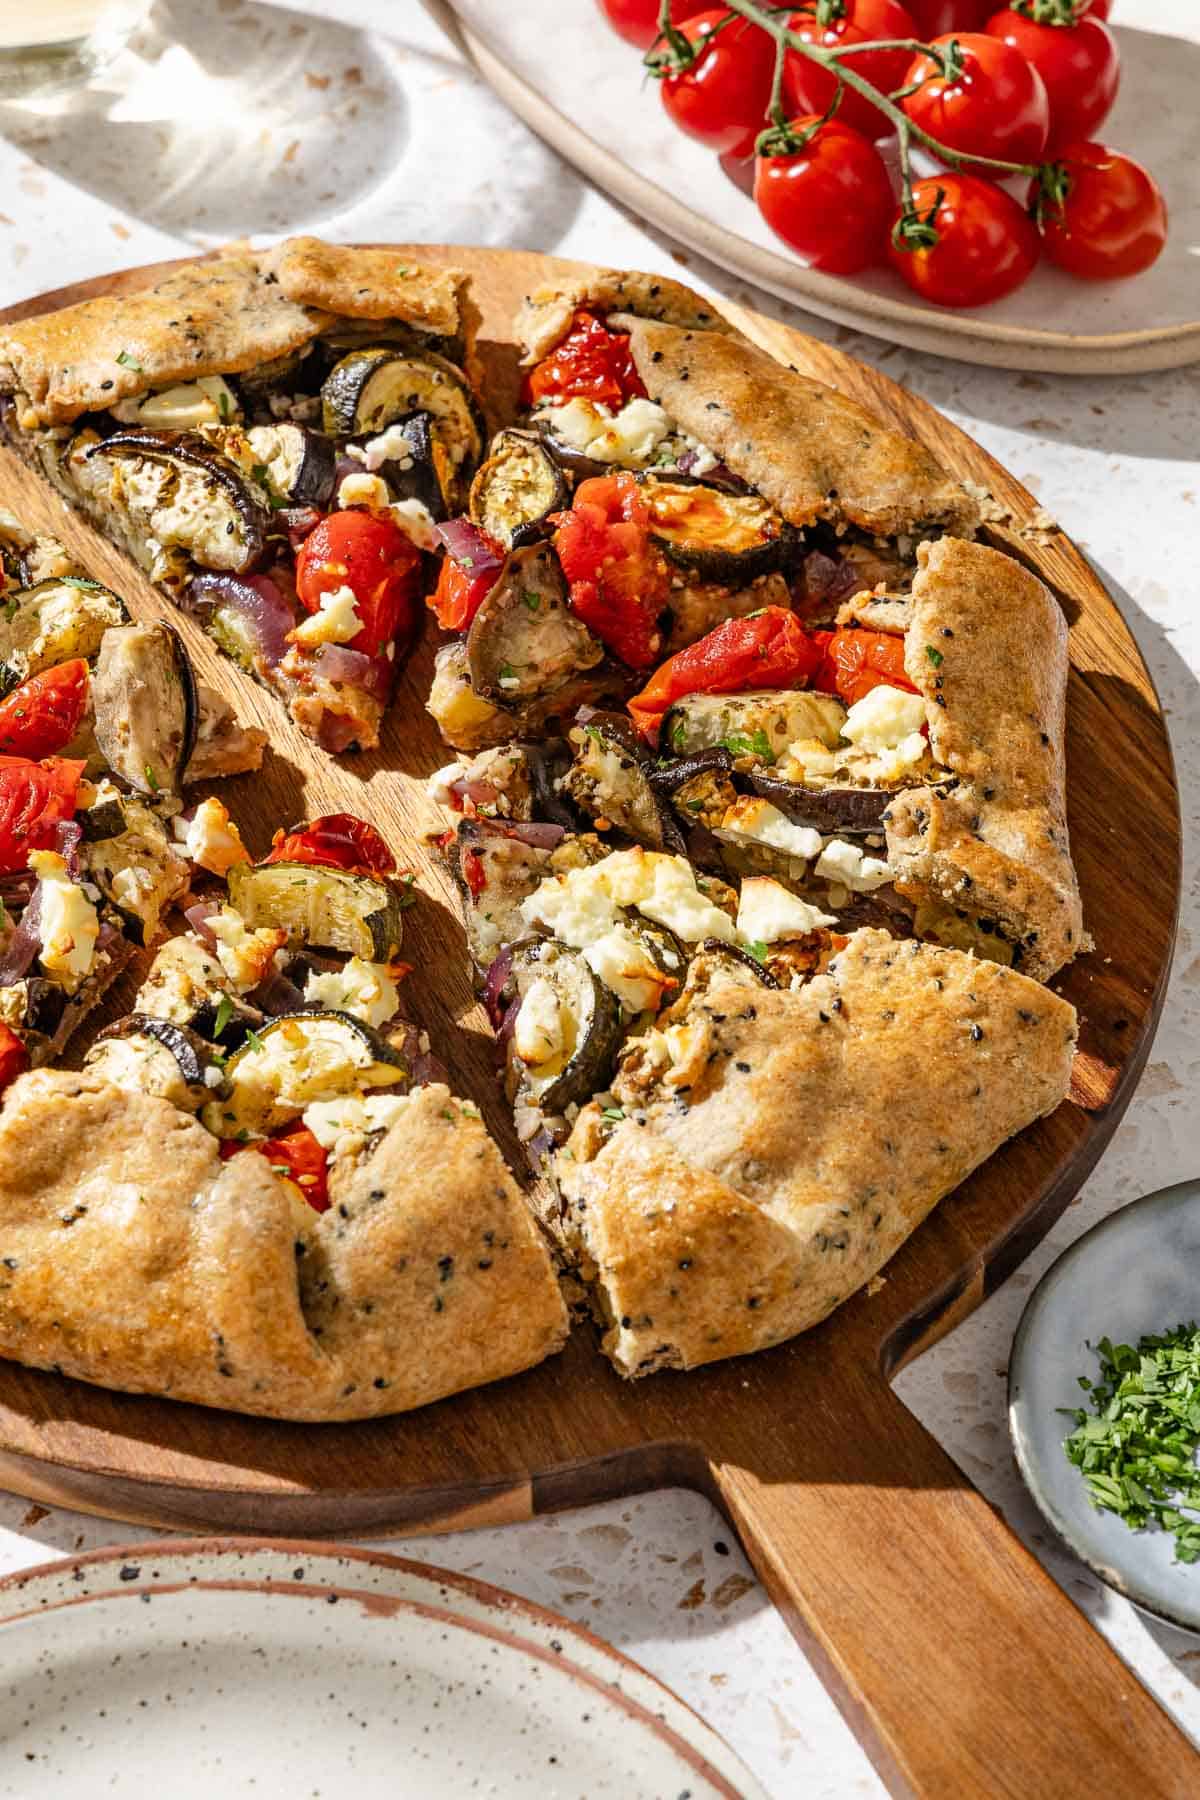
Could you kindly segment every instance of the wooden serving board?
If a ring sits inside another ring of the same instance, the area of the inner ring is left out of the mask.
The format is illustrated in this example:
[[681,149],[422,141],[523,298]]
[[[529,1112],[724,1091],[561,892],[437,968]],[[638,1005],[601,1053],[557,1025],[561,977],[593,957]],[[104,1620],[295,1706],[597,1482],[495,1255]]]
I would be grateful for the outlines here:
[[[1179,889],[1180,829],[1169,741],[1151,681],[1120,614],[1075,548],[1059,534],[1043,543],[995,532],[1054,588],[1071,622],[1070,826],[1095,948],[1056,984],[1082,1012],[1081,1047],[1072,1099],[997,1155],[933,1214],[888,1267],[882,1288],[855,1296],[823,1325],[780,1349],[686,1375],[666,1373],[627,1385],[598,1356],[591,1328],[578,1326],[565,1353],[526,1375],[389,1421],[345,1426],[292,1426],[118,1394],[0,1363],[0,1482],[28,1496],[153,1525],[305,1535],[449,1529],[502,1522],[671,1482],[698,1487],[726,1511],[768,1587],[897,1792],[951,1796],[1109,1794],[1136,1783],[1140,1796],[1196,1793],[1200,1771],[1186,1741],[891,1390],[887,1375],[940,1337],[1000,1283],[1055,1220],[1097,1160],[1127,1103],[1149,1048],[1170,963]],[[228,784],[227,796],[256,851],[279,823],[332,807],[367,813],[418,871],[422,898],[406,918],[407,996],[462,1093],[474,1096],[506,1149],[514,1150],[481,1013],[474,1003],[452,887],[422,842],[445,822],[424,794],[424,778],[448,756],[423,708],[435,646],[430,632],[407,666],[380,752],[332,763],[313,749],[275,704],[179,620],[199,668],[269,731],[273,752],[262,774]],[[1034,519],[1034,499],[953,425],[871,369],[754,313],[724,308],[746,335],[923,439],[956,474],[984,483],[1020,522]],[[515,398],[518,365],[507,323],[525,290],[574,267],[529,253],[403,245],[400,257],[459,262],[476,275],[496,411]],[[3,505],[58,532],[141,612],[163,605],[142,578],[3,452]],[[102,291],[130,290],[163,273],[166,264],[47,294],[19,311],[45,310]],[[1116,854],[1139,882],[1117,879]]]

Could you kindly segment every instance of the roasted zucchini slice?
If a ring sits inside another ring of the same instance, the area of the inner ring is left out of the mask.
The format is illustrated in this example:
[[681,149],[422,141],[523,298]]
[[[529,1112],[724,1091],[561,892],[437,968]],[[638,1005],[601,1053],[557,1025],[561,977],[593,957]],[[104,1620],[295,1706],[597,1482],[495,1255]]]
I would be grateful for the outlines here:
[[91,682],[96,742],[113,773],[138,793],[175,792],[180,786],[197,737],[198,703],[196,685],[189,658],[179,634],[167,623],[136,623],[107,630],[102,639]]
[[[186,892],[190,881],[190,865],[174,848],[156,815],[140,799],[122,797],[119,803],[123,817],[123,830],[101,837],[85,835],[80,851],[81,869],[121,915],[128,935],[136,943],[147,948],[158,935],[162,913]],[[112,816],[99,827],[107,831]]]
[[205,1105],[201,1121],[219,1138],[266,1137],[299,1115],[309,1104],[409,1082],[411,1072],[403,1056],[372,1028],[351,1015],[336,1011],[312,1010],[275,1017],[250,1034],[225,1065],[226,1093]]
[[48,668],[77,657],[90,661],[96,656],[105,632],[128,621],[129,615],[121,598],[100,584],[80,576],[44,580],[24,589],[6,592],[0,602],[0,689],[6,691]]
[[661,800],[650,780],[651,762],[629,720],[622,714],[597,712],[585,717],[568,735],[574,751],[574,761],[564,780],[565,790],[591,818],[604,821],[649,848],[683,854],[684,840],[666,801]]
[[235,865],[229,872],[230,903],[250,927],[275,927],[287,930],[292,945],[342,951],[372,962],[388,962],[398,954],[402,938],[403,896],[397,886],[382,879],[328,867],[280,861],[259,866]]
[[471,486],[469,510],[472,521],[509,550],[544,535],[546,516],[569,504],[569,490],[562,471],[537,432],[508,429],[497,435]]
[[603,645],[568,607],[566,579],[551,546],[537,542],[510,552],[497,580],[477,612],[467,635],[466,648],[472,686],[476,694],[501,707],[512,708],[553,688],[571,676],[594,667],[603,660]]
[[261,1023],[261,1014],[241,1000],[217,958],[195,937],[184,935],[170,938],[159,948],[136,998],[139,1013],[189,1028],[225,1048],[240,1040],[247,1027]]
[[521,903],[551,871],[550,850],[525,843],[517,833],[500,825],[478,820],[462,820],[449,855],[451,873],[460,891],[468,946],[478,972],[485,973],[501,949],[525,935],[527,928],[519,910]]
[[480,412],[463,375],[453,364],[431,352],[416,355],[387,345],[352,350],[333,367],[322,386],[323,421],[326,432],[344,435],[377,434],[388,425],[419,411],[429,413],[456,466],[473,467],[483,452],[484,428]]
[[240,574],[253,570],[264,558],[271,517],[269,508],[244,477],[238,466],[195,431],[125,429],[91,446],[86,453],[87,464],[112,464],[108,495],[92,494],[100,506],[119,510],[135,534],[153,539],[164,549],[181,548],[199,567]]
[[661,751],[683,756],[708,747],[724,747],[737,762],[747,758],[771,766],[796,740],[815,738],[832,749],[838,742],[847,711],[841,701],[832,696],[801,690],[765,690],[726,695],[693,693],[669,708],[660,730]]
[[782,570],[796,557],[800,536],[760,495],[725,493],[705,484],[647,476],[641,484],[641,494],[650,516],[651,534],[671,561],[708,582],[727,583],[742,587],[762,576]]
[[323,509],[331,505],[336,479],[337,457],[334,443],[326,436],[289,420],[277,423],[252,427],[245,434],[246,441],[262,468],[267,488],[294,506],[312,506]]
[[581,1103],[606,1085],[624,1028],[620,1001],[593,972],[580,952],[549,939],[531,940],[514,946],[507,989],[517,1009],[506,1043],[506,1085],[510,1100],[534,1104],[545,1114],[561,1113],[571,1103]]
[[119,1087],[155,1095],[193,1113],[224,1087],[219,1065],[209,1045],[193,1029],[143,1013],[132,1013],[104,1029],[84,1059],[84,1069]]

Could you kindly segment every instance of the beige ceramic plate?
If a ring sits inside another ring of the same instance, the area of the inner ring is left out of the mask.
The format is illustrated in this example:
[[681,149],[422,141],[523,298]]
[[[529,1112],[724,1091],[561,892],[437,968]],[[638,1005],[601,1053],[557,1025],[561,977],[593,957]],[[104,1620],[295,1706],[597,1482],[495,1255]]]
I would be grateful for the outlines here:
[[206,1540],[147,1544],[48,1565],[0,1582],[0,1796],[65,1800],[169,1792],[173,1800],[210,1800],[214,1791],[363,1800],[487,1794],[553,1800],[656,1800],[688,1794],[694,1800],[765,1800],[762,1790],[724,1743],[678,1699],[641,1669],[579,1627],[510,1594],[451,1572],[383,1555],[302,1543]]
[[600,187],[654,225],[725,268],[815,314],[901,344],[965,361],[1023,370],[1107,374],[1172,368],[1200,360],[1200,108],[1200,44],[1194,0],[1129,0],[1117,15],[1137,19],[1137,29],[1118,27],[1124,70],[1121,94],[1102,135],[1148,164],[1164,185],[1171,214],[1171,234],[1161,261],[1135,281],[1082,283],[1044,264],[1018,293],[979,312],[953,312],[922,303],[887,269],[845,279],[806,269],[780,244],[708,150],[679,132],[666,117],[653,82],[643,81],[638,52],[606,28],[594,0],[425,0],[430,11],[452,30],[456,15],[463,47],[498,95],[542,137]]

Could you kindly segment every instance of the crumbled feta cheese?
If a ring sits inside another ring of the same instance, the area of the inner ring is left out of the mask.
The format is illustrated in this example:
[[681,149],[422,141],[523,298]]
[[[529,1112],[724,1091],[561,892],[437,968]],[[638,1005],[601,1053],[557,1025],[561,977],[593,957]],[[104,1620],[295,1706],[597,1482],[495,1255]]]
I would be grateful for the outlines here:
[[435,533],[433,517],[426,505],[418,499],[411,498],[389,504],[388,510],[400,529],[418,550],[431,553],[437,548],[438,540]]
[[922,731],[916,731],[903,738],[894,748],[882,750],[877,754],[877,780],[892,781],[902,780],[928,758],[928,743]]
[[39,958],[44,972],[71,994],[78,989],[92,967],[99,930],[98,914],[78,883],[71,881],[64,858],[50,851],[33,851],[29,857],[29,867],[38,880],[40,907],[39,930],[40,943]]
[[601,404],[578,398],[541,409],[537,416],[545,421],[551,434],[596,461],[645,465],[653,461],[659,446],[672,430],[671,421],[663,408],[645,398],[631,399],[617,414]]
[[334,1161],[357,1150],[370,1132],[387,1129],[403,1112],[405,1104],[404,1096],[349,1094],[336,1099],[312,1102],[303,1110],[302,1121]]
[[379,1027],[396,1014],[399,1000],[398,986],[392,977],[388,965],[367,962],[354,955],[342,968],[324,973],[314,971],[309,974],[304,991],[305,1002],[328,1009],[346,1012],[374,1027]]
[[173,821],[173,830],[189,859],[212,874],[223,877],[234,864],[251,861],[236,825],[232,820],[227,809],[219,799],[211,797],[200,803],[191,822],[177,816]]
[[864,855],[862,848],[834,837],[826,844],[815,866],[815,874],[854,892],[872,892],[892,879],[892,871],[886,861]]
[[211,1089],[216,1089],[221,1086],[224,1078],[220,1067],[214,1063],[205,1065],[204,1074],[204,1081],[206,1086]]
[[461,780],[465,774],[465,766],[457,761],[444,766],[432,774],[427,780],[426,789],[429,798],[436,804],[454,809],[455,799],[452,790],[453,784]]
[[385,482],[377,475],[365,473],[352,473],[345,476],[339,485],[337,498],[339,507],[346,508],[361,505],[376,509],[384,508],[389,504],[390,494]]
[[743,838],[781,851],[790,856],[804,860],[811,859],[820,853],[822,845],[821,835],[813,828],[796,825],[779,809],[765,799],[743,798],[728,810],[719,828],[721,837]]
[[204,924],[216,940],[216,953],[218,961],[239,992],[245,992],[256,986],[273,969],[276,952],[286,944],[287,932],[278,928],[259,928],[251,932],[238,912],[230,906],[222,906],[218,912],[207,917]]
[[926,722],[926,707],[922,697],[882,683],[872,689],[850,709],[842,725],[842,736],[861,750],[879,752],[895,748],[910,735],[918,733]]
[[802,739],[792,744],[786,755],[809,776],[824,777],[833,776],[838,766],[838,758],[817,739]]
[[119,402],[112,409],[114,416],[122,422],[156,429],[191,428],[235,421],[240,411],[236,397],[221,376],[199,377],[195,382],[180,384],[152,393]]
[[537,1067],[550,1062],[561,1055],[564,1043],[562,1009],[558,994],[552,982],[544,976],[537,976],[523,995],[517,1014],[513,1035],[513,1047],[517,1056],[527,1065]]
[[769,943],[807,935],[820,927],[834,925],[836,920],[790,892],[778,882],[768,877],[749,877],[742,882],[737,919],[737,935],[744,944]]
[[320,599],[319,610],[288,633],[288,639],[305,648],[312,649],[327,643],[342,644],[351,642],[362,630],[362,621],[356,609],[356,597],[349,585],[342,585],[324,593]]
[[414,446],[406,434],[403,424],[393,423],[381,433],[369,439],[357,454],[369,472],[375,472],[387,462],[395,462],[401,470],[407,471],[413,467]]

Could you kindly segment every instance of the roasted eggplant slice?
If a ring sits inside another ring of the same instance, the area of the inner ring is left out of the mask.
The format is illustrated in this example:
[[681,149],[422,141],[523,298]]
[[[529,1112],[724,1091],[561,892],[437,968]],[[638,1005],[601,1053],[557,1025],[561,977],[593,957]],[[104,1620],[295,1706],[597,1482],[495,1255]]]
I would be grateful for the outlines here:
[[313,1010],[272,1018],[249,1036],[225,1064],[226,1093],[205,1105],[201,1121],[219,1138],[266,1137],[299,1115],[307,1105],[382,1088],[404,1092],[411,1074],[404,1057],[371,1027],[345,1012]]
[[403,894],[395,883],[330,867],[280,861],[255,867],[243,863],[230,869],[228,879],[231,903],[250,928],[275,927],[287,930],[292,944],[346,952],[372,962],[388,962],[397,955],[402,939]]
[[127,520],[134,534],[149,538],[165,549],[180,548],[200,567],[240,574],[256,568],[263,561],[272,513],[233,462],[195,431],[125,429],[91,446],[86,453],[87,464],[112,465],[108,493],[103,499],[93,490],[97,503],[113,507]]
[[312,506],[323,509],[332,503],[336,477],[337,457],[333,442],[329,437],[296,423],[285,421],[274,424],[255,426],[246,432],[246,441],[264,471],[265,485],[293,506]]
[[487,971],[500,950],[528,933],[519,910],[521,903],[551,871],[550,848],[525,841],[517,830],[478,820],[464,820],[459,824],[450,853],[450,869],[461,893],[468,947],[480,975]]
[[605,819],[613,827],[651,849],[683,854],[683,838],[666,802],[658,797],[650,778],[652,764],[628,718],[616,713],[594,712],[586,714],[568,736],[574,750],[574,761],[564,780],[565,791],[593,820]]
[[85,837],[80,849],[81,870],[120,913],[128,936],[136,943],[147,948],[158,935],[162,913],[188,890],[191,872],[188,862],[176,852],[158,818],[141,800],[122,797],[123,831],[102,837]]
[[106,631],[127,621],[130,616],[119,597],[100,584],[80,576],[45,580],[25,589],[6,592],[0,605],[0,689],[6,691],[46,669],[76,657],[90,661],[96,656]]
[[452,501],[460,494],[461,484],[450,452],[435,431],[432,415],[426,411],[418,411],[387,427],[382,434],[356,439],[352,447],[362,449],[367,457],[367,467],[373,469],[382,477],[395,501],[415,499],[425,506],[435,521],[447,519]]
[[585,1101],[606,1084],[623,1031],[622,1010],[616,996],[597,978],[580,952],[551,940],[531,940],[514,946],[507,989],[517,1010],[506,1021],[506,1084],[510,1100],[535,1105],[546,1115],[561,1113],[568,1105]]
[[185,1110],[194,1112],[224,1086],[219,1066],[210,1046],[192,1029],[148,1014],[132,1013],[104,1029],[83,1061],[85,1070],[121,1088],[156,1095]]
[[771,802],[795,824],[811,827],[822,834],[843,837],[884,835],[883,813],[895,793],[884,789],[845,787],[814,787],[801,785],[755,770],[750,773],[751,784],[757,793]]
[[104,632],[91,681],[96,742],[114,774],[137,793],[154,794],[178,790],[195,743],[198,712],[196,683],[183,641],[170,624],[133,623]]
[[471,486],[469,510],[472,521],[509,550],[545,534],[547,515],[569,505],[569,489],[561,470],[538,433],[511,429],[500,432],[491,445],[490,454],[478,471]]
[[431,414],[436,432],[459,467],[473,467],[482,454],[485,430],[478,407],[462,374],[451,362],[430,352],[416,355],[389,346],[375,346],[351,351],[332,368],[322,387],[323,421],[326,432],[348,436],[379,433],[390,424],[419,411]]
[[182,1026],[186,1026],[226,1048],[238,1042],[247,1028],[261,1023],[262,1014],[242,1001],[216,957],[195,937],[183,935],[169,939],[159,948],[137,996],[138,1012]]
[[649,475],[641,484],[641,494],[650,516],[651,534],[671,561],[706,581],[735,584],[742,588],[757,578],[786,568],[798,553],[800,535],[758,494],[729,494],[699,483],[666,480]]
[[763,690],[730,695],[692,694],[676,703],[665,716],[660,733],[661,750],[683,756],[715,745],[727,749],[736,762],[747,758],[773,765],[796,740],[816,738],[830,749],[837,744],[847,712],[841,701],[832,696],[801,690]]
[[512,708],[547,692],[571,676],[594,667],[603,660],[603,645],[568,608],[566,580],[551,546],[539,542],[510,552],[497,580],[480,607],[467,635],[466,648],[472,686],[476,694],[501,707]]

